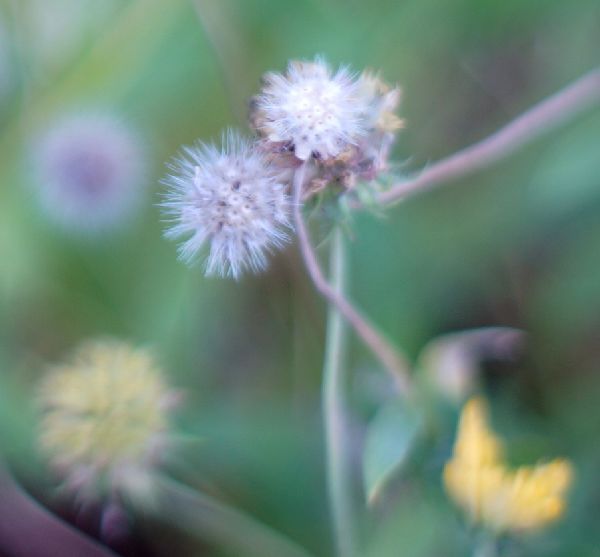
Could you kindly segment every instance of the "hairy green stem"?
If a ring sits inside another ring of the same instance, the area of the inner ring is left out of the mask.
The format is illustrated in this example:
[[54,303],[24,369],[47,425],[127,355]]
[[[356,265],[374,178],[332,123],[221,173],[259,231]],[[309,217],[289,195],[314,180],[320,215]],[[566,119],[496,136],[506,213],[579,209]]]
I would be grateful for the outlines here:
[[[334,526],[337,552],[340,557],[356,557],[355,521],[352,498],[352,473],[347,442],[347,426],[344,393],[345,389],[346,365],[345,361],[346,327],[343,317],[338,309],[331,304],[328,311],[325,360],[324,364],[322,394],[322,409],[325,428],[328,494]],[[343,231],[338,226],[333,231],[330,260],[330,284],[335,291],[343,296],[345,281],[345,249]]]
[[272,529],[239,510],[231,507],[224,503],[173,480],[161,477],[156,479],[158,498],[153,509],[159,519],[168,521],[175,527],[225,550],[232,556],[257,557],[312,557],[309,553],[298,545]]

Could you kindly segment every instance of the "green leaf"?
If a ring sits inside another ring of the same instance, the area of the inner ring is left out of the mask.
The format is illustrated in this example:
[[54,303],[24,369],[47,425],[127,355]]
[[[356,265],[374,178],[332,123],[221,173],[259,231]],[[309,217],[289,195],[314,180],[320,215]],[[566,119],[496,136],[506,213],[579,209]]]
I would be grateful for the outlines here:
[[423,426],[423,419],[416,409],[402,401],[395,400],[383,406],[378,412],[368,428],[365,451],[363,457],[363,472],[368,504],[373,505],[378,499],[387,482],[397,473],[401,470],[406,462]]

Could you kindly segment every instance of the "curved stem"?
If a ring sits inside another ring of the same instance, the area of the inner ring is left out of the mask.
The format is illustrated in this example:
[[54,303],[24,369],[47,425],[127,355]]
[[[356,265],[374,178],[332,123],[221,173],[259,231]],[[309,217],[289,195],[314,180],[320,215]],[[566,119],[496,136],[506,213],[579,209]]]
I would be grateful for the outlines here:
[[[573,83],[538,104],[490,136],[477,143],[433,164],[421,172],[416,178],[399,183],[377,196],[377,201],[382,204],[393,203],[414,194],[455,180],[471,174],[486,167],[506,157],[539,137],[573,118],[585,110],[600,103],[600,68],[596,68]],[[358,209],[361,205],[356,202],[351,205]]]
[[234,555],[243,555],[249,557],[275,556],[280,557],[312,557],[308,552],[287,538],[242,512],[227,505],[209,496],[170,479],[156,477],[156,484],[159,495],[158,500],[159,504],[156,510],[159,519],[168,521],[175,527],[195,536],[201,535],[202,539],[210,542]]
[[350,303],[346,297],[338,292],[329,284],[324,276],[314,251],[301,213],[302,205],[302,194],[305,178],[306,163],[304,163],[295,171],[293,183],[293,218],[301,253],[308,272],[317,290],[341,313],[357,334],[370,349],[384,367],[392,376],[395,380],[399,390],[404,394],[408,394],[410,387],[410,382],[407,364],[404,359],[370,322]]
[[[341,557],[352,557],[358,555],[356,550],[354,505],[352,499],[352,483],[351,456],[347,441],[348,436],[345,403],[345,351],[346,329],[342,316],[336,306],[330,305],[328,311],[325,357],[322,392],[322,409],[325,429],[327,472],[327,482],[330,507],[334,525],[337,554]],[[337,226],[333,232],[331,248],[330,279],[333,288],[338,294],[343,295],[345,280],[345,250],[343,233]]]
[[50,555],[65,555],[97,557],[116,557],[115,553],[101,545],[58,518],[43,507],[22,490],[9,473],[0,462],[0,554],[15,557],[44,557]]

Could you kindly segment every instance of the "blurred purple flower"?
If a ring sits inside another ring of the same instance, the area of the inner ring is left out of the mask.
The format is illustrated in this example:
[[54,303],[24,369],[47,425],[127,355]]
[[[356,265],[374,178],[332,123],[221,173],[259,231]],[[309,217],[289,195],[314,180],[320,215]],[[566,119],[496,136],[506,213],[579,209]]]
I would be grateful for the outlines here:
[[33,153],[34,181],[41,206],[48,218],[69,231],[89,234],[104,232],[125,224],[139,204],[145,172],[146,162],[140,142],[134,131],[113,114],[84,113],[67,117],[53,124],[35,142]]

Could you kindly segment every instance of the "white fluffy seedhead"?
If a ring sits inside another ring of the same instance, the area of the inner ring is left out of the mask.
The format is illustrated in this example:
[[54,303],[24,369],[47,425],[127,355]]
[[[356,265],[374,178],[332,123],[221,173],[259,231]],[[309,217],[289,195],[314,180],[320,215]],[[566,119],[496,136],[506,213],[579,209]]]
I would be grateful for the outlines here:
[[270,73],[265,76],[265,84],[261,92],[255,99],[256,109],[259,114],[257,121],[259,132],[272,142],[284,142],[293,147],[296,157],[302,160],[308,159],[311,155],[321,159],[327,159],[335,157],[349,145],[354,144],[365,130],[361,124],[365,111],[357,82],[347,68],[343,67],[334,73],[323,59],[317,58],[314,62],[298,61],[289,63],[286,74]]
[[82,113],[66,117],[50,126],[34,143],[33,154],[34,183],[42,207],[47,217],[69,231],[86,234],[104,232],[125,223],[137,206],[145,173],[145,158],[137,135],[117,117],[109,113]]
[[245,271],[258,272],[266,267],[268,252],[284,245],[288,238],[285,230],[289,225],[289,200],[285,185],[281,182],[277,170],[268,163],[263,154],[234,132],[230,131],[224,135],[222,151],[212,145],[199,143],[192,147],[184,148],[182,156],[168,166],[172,173],[162,182],[170,188],[162,205],[173,224],[166,232],[168,238],[187,238],[180,246],[179,253],[182,260],[192,263],[205,243],[210,243],[210,251],[206,261],[206,275],[230,276],[237,279]]

